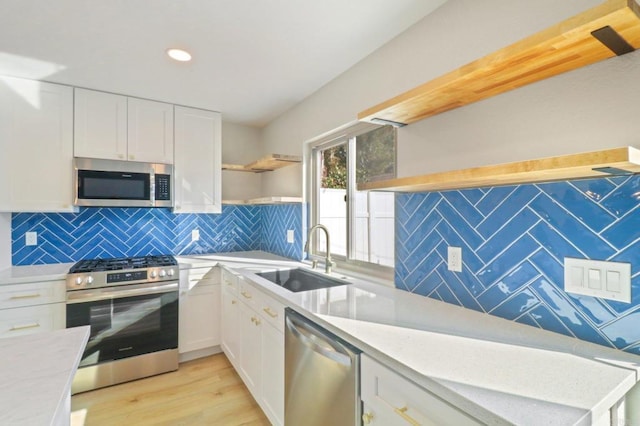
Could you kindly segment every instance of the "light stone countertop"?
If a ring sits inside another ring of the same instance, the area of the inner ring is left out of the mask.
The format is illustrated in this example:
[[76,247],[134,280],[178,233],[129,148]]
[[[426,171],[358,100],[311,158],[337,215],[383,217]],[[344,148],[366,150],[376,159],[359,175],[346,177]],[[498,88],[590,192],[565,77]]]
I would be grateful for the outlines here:
[[21,425],[51,425],[66,417],[67,405],[70,394],[71,384],[89,336],[89,327],[85,326],[49,332],[44,332],[21,336],[0,339],[0,407],[0,424],[16,426]]
[[539,329],[399,290],[354,280],[352,285],[298,293],[292,293],[256,275],[252,269],[236,269],[239,273],[277,299],[343,338],[389,367],[487,424],[496,425],[586,425],[596,422],[634,386],[640,375],[640,357],[620,351]]
[[[292,293],[255,274],[258,270],[304,266],[301,263],[260,251],[177,256],[181,269],[220,266],[230,268],[256,284],[275,298],[298,311],[361,349],[381,362],[487,424],[550,425],[578,425],[595,423],[614,404],[622,398],[640,378],[640,357],[449,304],[395,289],[369,283],[360,279],[351,279],[352,285],[298,293]],[[56,275],[56,265],[11,268],[11,272],[0,271],[0,282],[33,282],[29,269],[51,279],[63,279],[70,264],[57,267],[66,272]]]
[[0,271],[0,285],[5,285],[35,282],[65,280],[68,272],[73,263],[61,263],[57,264],[36,265],[26,266],[15,266],[1,270]]

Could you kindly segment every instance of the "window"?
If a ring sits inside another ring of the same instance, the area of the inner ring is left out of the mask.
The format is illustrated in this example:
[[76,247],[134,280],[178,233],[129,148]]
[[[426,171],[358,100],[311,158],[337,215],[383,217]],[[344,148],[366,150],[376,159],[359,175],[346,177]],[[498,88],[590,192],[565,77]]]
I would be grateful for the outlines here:
[[[339,136],[313,144],[311,151],[312,168],[311,193],[311,225],[324,224],[330,232],[332,259],[370,266],[374,264],[389,268],[394,266],[394,193],[357,191],[357,183],[396,177],[396,129],[391,126],[375,127],[361,124],[356,131],[346,132]],[[318,232],[312,236],[310,250],[311,257],[322,257],[326,255],[326,245],[324,233]]]

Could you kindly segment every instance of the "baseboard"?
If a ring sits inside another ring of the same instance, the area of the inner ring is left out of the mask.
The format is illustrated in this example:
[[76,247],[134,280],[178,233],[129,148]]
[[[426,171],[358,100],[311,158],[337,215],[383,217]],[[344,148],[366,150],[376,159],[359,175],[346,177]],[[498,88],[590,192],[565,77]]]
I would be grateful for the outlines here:
[[218,345],[211,347],[179,354],[179,363],[187,362],[193,360],[204,357],[220,353],[222,352],[220,345]]

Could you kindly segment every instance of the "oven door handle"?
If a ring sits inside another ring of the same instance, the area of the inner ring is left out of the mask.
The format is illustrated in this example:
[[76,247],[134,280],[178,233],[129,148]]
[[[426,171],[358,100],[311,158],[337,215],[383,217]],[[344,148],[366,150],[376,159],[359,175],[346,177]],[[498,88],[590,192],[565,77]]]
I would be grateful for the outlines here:
[[117,299],[129,297],[166,293],[178,291],[179,285],[178,281],[166,284],[153,284],[133,285],[122,288],[115,289],[111,288],[101,288],[93,290],[80,290],[67,293],[67,304],[72,304],[89,302],[113,299]]

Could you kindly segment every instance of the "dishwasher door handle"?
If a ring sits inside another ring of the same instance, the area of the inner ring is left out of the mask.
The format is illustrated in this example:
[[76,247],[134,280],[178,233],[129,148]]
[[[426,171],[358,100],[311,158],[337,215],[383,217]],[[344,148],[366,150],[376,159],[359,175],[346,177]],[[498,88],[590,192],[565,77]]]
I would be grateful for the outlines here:
[[348,367],[352,365],[352,360],[347,349],[341,347],[339,343],[330,338],[332,337],[326,336],[319,331],[293,319],[287,316],[285,322],[288,329],[302,344],[320,355],[340,364]]

